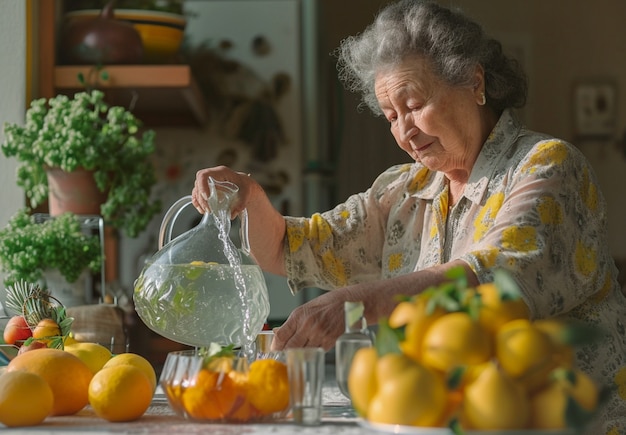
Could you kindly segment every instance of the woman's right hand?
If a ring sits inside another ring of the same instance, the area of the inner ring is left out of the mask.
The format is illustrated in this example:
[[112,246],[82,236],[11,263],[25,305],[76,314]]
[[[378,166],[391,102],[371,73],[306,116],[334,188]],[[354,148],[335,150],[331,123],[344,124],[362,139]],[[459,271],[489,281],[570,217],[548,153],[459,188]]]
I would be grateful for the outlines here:
[[196,174],[196,178],[192,192],[192,204],[202,214],[209,210],[208,199],[210,195],[209,176],[218,181],[228,181],[238,186],[238,192],[236,198],[231,205],[231,218],[234,218],[246,208],[248,215],[248,233],[251,250],[254,257],[261,268],[278,275],[285,275],[283,247],[286,225],[283,216],[275,209],[261,185],[252,178],[249,174],[235,171],[225,166],[218,166],[199,170]]
[[192,192],[192,203],[197,210],[202,214],[210,210],[208,203],[208,199],[210,196],[209,176],[216,180],[230,182],[238,186],[239,190],[231,208],[231,218],[236,217],[243,209],[247,208],[252,196],[252,191],[262,191],[258,183],[247,174],[241,172],[237,172],[225,166],[219,166],[197,170],[194,186]]

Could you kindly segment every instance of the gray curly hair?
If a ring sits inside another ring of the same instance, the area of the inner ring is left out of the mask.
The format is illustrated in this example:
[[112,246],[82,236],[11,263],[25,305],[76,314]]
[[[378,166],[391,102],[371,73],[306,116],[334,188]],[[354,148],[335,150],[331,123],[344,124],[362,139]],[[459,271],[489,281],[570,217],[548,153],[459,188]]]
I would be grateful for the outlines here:
[[497,114],[510,107],[517,108],[525,106],[527,93],[527,82],[525,74],[517,61],[505,55],[499,42],[485,34],[481,26],[459,11],[449,9],[430,0],[401,0],[384,8],[362,34],[349,37],[342,41],[335,53],[338,59],[339,76],[347,90],[361,93],[362,101],[375,115],[382,115],[374,90],[374,82],[377,73],[400,64],[404,59],[415,55],[424,57],[436,75],[451,86],[471,86],[476,66],[481,64],[485,74],[485,90],[488,104]]

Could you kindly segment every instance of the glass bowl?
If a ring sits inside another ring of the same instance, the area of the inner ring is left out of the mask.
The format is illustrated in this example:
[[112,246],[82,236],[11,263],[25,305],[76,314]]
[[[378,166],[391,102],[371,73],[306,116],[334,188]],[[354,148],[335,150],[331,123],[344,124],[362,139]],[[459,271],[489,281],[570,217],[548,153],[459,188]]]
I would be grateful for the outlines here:
[[272,357],[261,357],[249,363],[246,357],[214,357],[210,359],[203,356],[195,349],[168,353],[160,378],[160,383],[174,412],[188,420],[222,423],[268,422],[283,419],[289,411],[289,386],[286,365],[276,354]]

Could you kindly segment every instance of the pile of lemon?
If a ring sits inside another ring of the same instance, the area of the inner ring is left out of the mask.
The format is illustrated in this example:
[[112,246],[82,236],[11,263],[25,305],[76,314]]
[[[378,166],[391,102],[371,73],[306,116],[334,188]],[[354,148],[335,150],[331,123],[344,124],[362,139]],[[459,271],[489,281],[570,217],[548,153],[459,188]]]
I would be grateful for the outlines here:
[[400,302],[389,317],[379,324],[376,347],[358,350],[349,373],[348,385],[354,408],[362,417],[373,423],[433,427],[450,427],[458,433],[464,430],[562,429],[583,424],[591,418],[599,403],[600,390],[590,377],[574,365],[574,347],[594,336],[595,331],[555,319],[530,321],[527,306],[520,297],[516,284],[503,272],[496,273],[494,283],[468,288],[462,270],[455,270],[450,273],[450,282]]
[[63,349],[47,347],[36,348],[20,353],[10,361],[0,376],[0,423],[10,427],[33,426],[41,423],[49,416],[74,415],[90,404],[97,416],[112,422],[135,420],[142,416],[150,405],[157,383],[155,370],[150,362],[138,354],[128,353],[114,355],[105,347],[96,343],[78,342],[67,336]]

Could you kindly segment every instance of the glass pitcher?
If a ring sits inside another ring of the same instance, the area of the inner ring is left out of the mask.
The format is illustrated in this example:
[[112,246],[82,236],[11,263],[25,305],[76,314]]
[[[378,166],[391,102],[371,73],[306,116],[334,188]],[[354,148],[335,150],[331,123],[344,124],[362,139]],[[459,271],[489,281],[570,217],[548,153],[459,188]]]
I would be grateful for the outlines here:
[[191,204],[191,196],[185,196],[173,204],[164,216],[159,235],[159,251],[147,261],[135,284],[133,299],[138,315],[150,329],[171,340],[193,346],[204,347],[214,343],[246,347],[252,345],[257,334],[261,330],[269,312],[269,298],[264,275],[250,254],[247,227],[247,210],[240,214],[240,247],[236,246],[229,234],[231,227],[230,208],[239,188],[232,183],[216,181],[210,177],[209,182],[211,192],[208,202],[210,208],[196,227],[171,240],[174,223],[184,208]]

